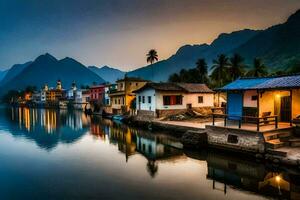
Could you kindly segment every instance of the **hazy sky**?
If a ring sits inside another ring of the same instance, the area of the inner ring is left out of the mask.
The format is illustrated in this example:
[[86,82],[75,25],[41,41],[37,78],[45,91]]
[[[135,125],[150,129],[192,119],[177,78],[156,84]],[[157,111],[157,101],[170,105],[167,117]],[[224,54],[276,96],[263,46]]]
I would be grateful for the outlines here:
[[86,65],[94,65],[98,66],[107,65],[126,70],[131,70],[146,65],[145,55],[149,49],[154,48],[158,51],[159,59],[164,59],[174,54],[179,47],[185,44],[191,44],[210,43],[219,33],[230,32],[246,28],[257,29],[262,29],[272,25],[284,22],[288,16],[300,8],[300,0],[64,0],[0,0],[0,69],[5,69],[16,63],[23,63],[33,59],[39,55],[48,52],[60,59],[67,56],[72,57]]

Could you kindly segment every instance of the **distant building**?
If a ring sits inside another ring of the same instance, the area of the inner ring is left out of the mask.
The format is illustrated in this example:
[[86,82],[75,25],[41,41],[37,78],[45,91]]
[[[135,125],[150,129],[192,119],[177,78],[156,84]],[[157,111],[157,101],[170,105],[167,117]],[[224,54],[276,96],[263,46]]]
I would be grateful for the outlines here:
[[135,103],[135,95],[132,91],[139,89],[145,85],[148,81],[137,78],[131,77],[124,77],[126,78],[117,81],[117,88],[116,90],[109,93],[109,95],[111,103],[112,112],[115,114],[122,114],[126,112],[130,111],[130,109]]
[[193,110],[202,114],[204,112],[211,112],[211,108],[214,107],[214,91],[208,88],[205,84],[183,83],[148,83],[140,89],[134,91],[137,96],[137,101],[136,105],[138,114],[142,115],[146,115],[159,117],[177,114],[185,112],[189,109],[193,109]]
[[92,102],[96,102],[103,103],[104,101],[105,90],[105,86],[103,85],[94,85],[96,86],[91,86],[90,89],[90,101]]

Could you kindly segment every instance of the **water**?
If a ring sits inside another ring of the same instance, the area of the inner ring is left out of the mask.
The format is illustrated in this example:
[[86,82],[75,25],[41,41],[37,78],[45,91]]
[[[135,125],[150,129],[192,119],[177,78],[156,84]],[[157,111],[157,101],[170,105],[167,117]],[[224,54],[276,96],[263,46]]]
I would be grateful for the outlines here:
[[0,108],[0,199],[140,199],[219,199],[237,199],[241,200],[252,199],[300,199],[300,173],[294,169],[276,168],[258,163],[253,160],[229,154],[224,154],[219,151],[211,150],[196,152],[184,151],[178,139],[164,133],[152,133],[127,126],[97,117],[89,117],[80,112],[73,112],[19,108]]

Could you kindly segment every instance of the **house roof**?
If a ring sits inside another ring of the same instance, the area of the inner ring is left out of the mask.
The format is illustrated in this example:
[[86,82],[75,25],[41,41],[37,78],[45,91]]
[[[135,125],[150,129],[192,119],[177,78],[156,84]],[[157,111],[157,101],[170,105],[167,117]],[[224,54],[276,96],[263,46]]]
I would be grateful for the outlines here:
[[144,90],[148,88],[152,88],[156,90],[163,91],[176,91],[180,92],[197,93],[215,93],[204,84],[188,83],[147,83],[147,84],[139,89],[134,91],[134,93],[137,93]]
[[185,90],[190,93],[214,93],[214,91],[209,88],[208,87],[206,84],[190,83],[177,83],[177,85]]
[[291,75],[289,76],[279,76],[275,77],[255,78],[242,78],[235,81],[227,85],[220,89],[220,90],[224,91],[233,90],[245,90],[266,89],[279,89],[296,88],[300,87],[300,75]]

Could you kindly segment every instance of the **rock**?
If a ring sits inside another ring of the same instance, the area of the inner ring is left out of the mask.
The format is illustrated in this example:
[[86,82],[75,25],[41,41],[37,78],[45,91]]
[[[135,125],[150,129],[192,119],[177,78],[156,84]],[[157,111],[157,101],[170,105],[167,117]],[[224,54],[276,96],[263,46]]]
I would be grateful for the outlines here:
[[204,132],[192,131],[186,131],[182,136],[181,141],[184,147],[187,148],[199,148],[207,146],[207,133],[203,131]]

